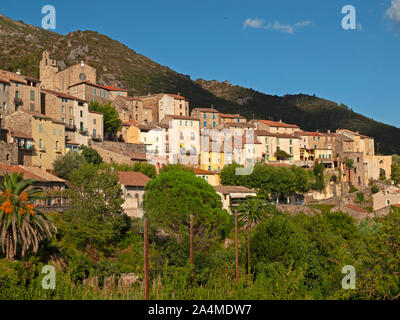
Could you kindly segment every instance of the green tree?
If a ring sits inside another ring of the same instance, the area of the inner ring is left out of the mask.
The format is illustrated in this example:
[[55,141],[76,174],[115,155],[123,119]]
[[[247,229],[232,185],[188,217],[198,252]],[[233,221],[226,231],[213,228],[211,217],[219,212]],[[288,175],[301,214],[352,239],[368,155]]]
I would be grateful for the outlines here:
[[325,189],[324,172],[325,169],[324,165],[316,160],[314,165],[313,172],[315,177],[315,181],[313,185],[311,186],[313,190],[317,190],[321,191]]
[[239,185],[243,185],[243,177],[245,176],[237,175],[236,172],[236,168],[243,168],[243,166],[236,163],[234,163],[224,166],[224,167],[221,171],[220,177],[222,186],[223,185],[232,185],[230,186]]
[[193,173],[194,172],[192,168],[185,166],[179,163],[177,164],[168,164],[164,166],[161,168],[159,174],[164,173],[170,171],[184,171]]
[[94,111],[102,113],[104,117],[104,128],[105,132],[109,133],[114,134],[122,129],[122,123],[119,117],[119,115],[116,109],[109,103],[102,105],[98,102],[96,101],[91,101],[89,104],[89,109],[90,111]]
[[305,193],[309,191],[310,189],[310,180],[308,172],[304,169],[296,166],[292,166],[290,169],[293,174],[294,172],[294,174],[296,178],[296,187],[295,185],[296,192],[301,193]]
[[91,163],[92,164],[97,165],[101,164],[103,160],[102,158],[97,151],[93,149],[83,145],[79,147],[82,151],[81,154],[87,163]]
[[17,255],[19,245],[21,248],[21,256],[23,257],[28,249],[32,249],[35,254],[38,250],[40,241],[51,236],[56,230],[55,226],[47,220],[43,213],[32,204],[38,197],[41,190],[32,186],[34,179],[23,180],[23,174],[14,173],[10,176],[6,174],[0,177],[0,236],[1,248],[8,259],[13,260]]
[[71,151],[73,152],[69,152],[63,156],[58,157],[54,162],[53,164],[53,168],[56,174],[60,177],[65,179],[69,179],[69,177],[73,170],[78,168],[85,162],[85,158],[77,151]]
[[400,165],[398,164],[392,164],[391,169],[391,178],[395,183],[396,184],[400,184]]
[[159,174],[156,178],[148,182],[145,188],[145,192],[143,202],[144,209],[151,225],[155,228],[162,230],[180,242],[188,235],[189,218],[192,213],[194,216],[195,228],[195,232],[198,238],[197,244],[203,248],[207,248],[211,245],[213,240],[224,238],[231,220],[227,212],[222,209],[221,199],[212,186],[202,179],[195,176],[193,173],[180,170],[169,170]]
[[238,218],[240,222],[244,225],[247,230],[247,237],[248,269],[249,274],[251,271],[250,246],[250,232],[252,227],[262,221],[266,215],[265,208],[265,201],[259,198],[253,197],[248,197],[244,203],[239,206],[238,211]]
[[275,156],[277,160],[287,160],[293,157],[289,154],[283,150],[279,149],[281,150],[276,151]]
[[136,162],[132,165],[128,164],[120,164],[113,162],[111,164],[105,163],[104,162],[99,165],[99,169],[109,169],[113,168],[116,171],[127,171],[140,172],[149,177],[150,178],[155,178],[157,174],[155,167],[151,164],[146,162]]
[[365,200],[364,193],[362,192],[358,192],[356,195],[359,203],[362,204]]
[[63,216],[68,223],[66,227],[63,243],[67,245],[71,244],[78,249],[85,250],[89,248],[97,250],[101,253],[109,254],[113,249],[113,247],[129,229],[130,219],[125,215],[121,206],[124,202],[122,198],[122,191],[117,174],[109,171],[99,170],[95,165],[88,163],[84,163],[79,169],[75,169],[71,175],[71,185],[68,191],[71,201],[71,209]]

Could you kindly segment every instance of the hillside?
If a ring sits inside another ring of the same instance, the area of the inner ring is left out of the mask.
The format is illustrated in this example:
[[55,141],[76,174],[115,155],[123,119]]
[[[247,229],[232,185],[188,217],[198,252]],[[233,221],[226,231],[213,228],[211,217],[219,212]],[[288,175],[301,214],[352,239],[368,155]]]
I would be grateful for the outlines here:
[[117,41],[93,31],[78,31],[62,35],[16,21],[0,15],[0,68],[13,71],[21,69],[22,73],[35,77],[39,75],[39,62],[43,51],[47,48],[53,58],[57,60],[61,69],[84,60],[97,69],[99,83],[119,86],[128,89],[130,95],[143,95],[148,93],[163,92],[180,93],[189,99],[191,108],[214,106],[223,112],[238,112],[249,118],[266,118],[299,124],[303,128],[309,130],[335,130],[340,127],[359,131],[364,134],[374,136],[379,144],[379,151],[386,154],[400,153],[400,129],[374,121],[352,111],[345,106],[316,97],[301,95],[286,96],[282,97],[269,95],[238,86],[233,86],[226,82],[208,81],[200,79],[192,81],[189,76],[178,73],[165,66],[161,65],[138,53]]

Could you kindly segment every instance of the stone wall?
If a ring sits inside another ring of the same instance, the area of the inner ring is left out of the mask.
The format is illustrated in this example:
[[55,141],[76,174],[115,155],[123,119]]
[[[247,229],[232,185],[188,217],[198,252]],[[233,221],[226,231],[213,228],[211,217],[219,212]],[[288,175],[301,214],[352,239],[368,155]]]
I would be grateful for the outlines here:
[[19,153],[18,146],[15,144],[8,144],[4,142],[0,141],[0,163],[3,164],[14,165],[18,165],[19,163]]

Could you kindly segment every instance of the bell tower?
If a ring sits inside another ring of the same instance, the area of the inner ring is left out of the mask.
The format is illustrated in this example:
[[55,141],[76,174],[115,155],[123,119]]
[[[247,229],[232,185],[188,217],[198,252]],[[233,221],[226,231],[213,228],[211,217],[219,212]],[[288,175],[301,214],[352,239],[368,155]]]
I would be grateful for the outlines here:
[[50,59],[49,53],[48,51],[44,51],[42,56],[42,60],[40,62],[40,74],[41,86],[44,88],[51,90],[55,90],[56,85],[55,84],[56,80],[56,76],[59,70],[57,66],[56,60]]

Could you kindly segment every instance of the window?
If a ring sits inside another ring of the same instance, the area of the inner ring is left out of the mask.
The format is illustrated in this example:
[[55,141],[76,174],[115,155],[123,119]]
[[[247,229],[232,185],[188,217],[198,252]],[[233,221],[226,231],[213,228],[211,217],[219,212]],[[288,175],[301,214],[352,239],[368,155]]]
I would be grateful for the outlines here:
[[203,118],[206,119],[206,113],[204,113]]
[[290,147],[290,154],[293,154],[293,149],[294,148]]
[[292,145],[292,139],[290,139],[290,145]]
[[58,150],[59,150],[59,141],[56,141],[56,145],[55,149]]
[[193,126],[193,121],[190,122],[191,126]]
[[96,125],[96,119],[93,119],[93,124]]
[[32,89],[30,92],[30,97],[31,101],[34,101],[35,99],[35,93]]
[[65,122],[65,118],[63,118],[61,119],[64,124]]
[[42,139],[39,139],[39,148],[43,148],[43,143]]
[[97,93],[97,89],[95,87],[94,92],[95,96]]
[[183,132],[180,132],[180,140],[183,140],[184,138]]
[[84,111],[80,110],[80,115],[81,119],[83,116],[83,112]]
[[207,125],[206,120],[204,123],[204,127],[208,126]]
[[15,94],[15,98],[17,98],[18,100],[19,96],[19,91],[16,91]]
[[62,113],[64,114],[65,112],[65,107],[63,105],[61,108]]
[[213,114],[213,119],[215,119],[215,114]]
[[100,88],[99,92],[99,96],[103,95],[102,94],[102,90]]
[[279,145],[280,141],[278,137],[277,139],[277,143],[276,141],[277,145]]
[[217,126],[216,125],[215,121],[214,123],[213,121],[213,127]]
[[68,102],[68,99],[62,98],[61,101],[64,102]]
[[71,119],[69,119],[69,125],[72,126],[73,126],[73,120]]
[[192,131],[191,133],[191,140],[194,141],[195,139],[195,135]]
[[56,135],[56,129],[53,128],[53,135]]
[[182,126],[182,122],[183,124],[182,120],[180,120],[179,125]]
[[42,124],[39,124],[39,133],[43,133],[43,128]]
[[96,129],[93,129],[93,133],[92,131],[93,135],[93,137],[96,137],[96,132],[97,134]]
[[188,122],[189,121],[185,121],[185,126],[187,126]]
[[71,106],[69,109],[69,114],[73,115],[72,114],[73,112],[73,108]]
[[30,109],[33,113],[34,109],[34,104],[30,104]]
[[83,122],[80,122],[80,131],[83,132]]
[[268,144],[268,138],[265,138],[265,143]]
[[63,135],[62,130],[61,128],[59,131],[59,136],[62,136]]

